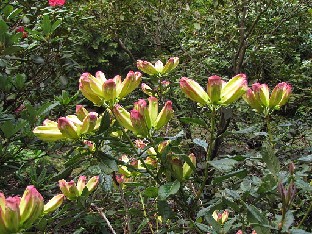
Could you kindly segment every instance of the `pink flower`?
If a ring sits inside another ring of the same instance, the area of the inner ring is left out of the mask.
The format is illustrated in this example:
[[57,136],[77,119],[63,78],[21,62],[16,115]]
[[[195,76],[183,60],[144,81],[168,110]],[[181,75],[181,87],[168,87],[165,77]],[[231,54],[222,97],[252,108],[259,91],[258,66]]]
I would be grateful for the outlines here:
[[66,0],[49,0],[49,5],[53,7],[58,6],[63,6],[65,4]]
[[23,38],[27,38],[28,37],[28,33],[26,32],[24,27],[22,26],[18,26],[20,27],[17,27],[15,31],[18,32],[22,33],[22,36]]

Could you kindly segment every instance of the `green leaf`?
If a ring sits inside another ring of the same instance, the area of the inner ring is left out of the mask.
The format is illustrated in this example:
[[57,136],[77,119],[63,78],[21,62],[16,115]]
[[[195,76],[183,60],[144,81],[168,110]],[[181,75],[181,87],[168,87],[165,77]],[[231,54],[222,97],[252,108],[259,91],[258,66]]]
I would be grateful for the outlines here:
[[293,211],[288,210],[286,213],[285,218],[283,225],[283,227],[282,227],[284,232],[288,232],[289,229],[294,222],[294,216],[292,212]]
[[5,121],[7,122],[2,123],[0,128],[6,138],[10,138],[11,137],[24,127],[27,122],[25,121],[19,121],[18,123],[14,123],[10,121]]
[[109,129],[110,125],[110,115],[108,111],[106,110],[103,115],[100,126],[98,132],[100,133],[104,132]]
[[140,224],[139,225],[136,231],[134,232],[137,233],[142,233],[143,228],[148,224],[149,220],[148,218],[144,218]]
[[100,163],[99,161],[99,166],[103,172],[103,173],[108,174],[110,174],[115,171],[118,171],[118,167],[116,161],[111,159],[105,158],[101,158]]
[[197,124],[201,126],[206,127],[207,125],[205,121],[199,118],[193,118],[185,117],[181,117],[183,118],[179,118],[179,119],[181,122],[189,124],[190,123]]
[[144,190],[143,195],[143,196],[152,198],[156,198],[158,195],[158,188],[156,187],[148,187]]
[[180,182],[176,180],[177,181],[171,182],[169,182],[165,184],[160,186],[158,192],[158,196],[160,200],[164,200],[169,197],[169,196],[177,193],[180,187]]
[[267,167],[270,171],[270,172],[276,176],[277,174],[280,170],[280,163],[274,152],[274,150],[270,144],[264,144],[261,151],[263,161],[266,163]]
[[196,222],[193,224],[195,224],[197,228],[204,232],[210,233],[214,230],[212,228],[207,225],[200,223]]
[[209,161],[208,163],[213,167],[220,171],[228,171],[234,168],[234,167],[238,162],[235,160],[227,158],[224,158],[224,159]]
[[292,234],[311,234],[311,232],[308,232],[304,230],[300,229],[291,229],[290,232]]
[[62,21],[60,19],[56,21],[55,21],[52,26],[51,29],[51,33],[53,33],[60,25]]
[[196,139],[193,139],[193,143],[202,147],[206,150],[204,151],[207,151],[208,143],[204,140],[198,138],[194,138]]
[[26,80],[26,75],[24,74],[17,74],[15,78],[15,84],[14,84],[17,89],[20,90],[23,88],[24,88]]
[[262,194],[264,194],[270,192],[274,189],[275,189],[276,184],[277,186],[277,181],[275,177],[271,174],[267,174],[262,180],[262,182],[257,191],[257,193]]
[[312,154],[310,155],[304,156],[299,158],[298,160],[300,161],[307,162],[312,162]]
[[0,20],[0,35],[2,35],[6,33],[8,31],[9,27],[5,22],[6,21]]
[[172,214],[172,211],[168,203],[167,202],[167,201],[162,200],[158,200],[157,206],[159,215],[162,217],[163,221],[164,222],[165,222],[169,219]]
[[43,18],[41,25],[41,27],[43,31],[44,35],[46,35],[46,36],[50,34],[51,32],[51,23],[50,19],[48,15],[44,15]]
[[268,222],[267,218],[263,215],[263,213],[258,210],[255,206],[251,205],[249,205],[245,203],[245,205],[247,209],[247,220],[251,223],[252,223],[255,230],[256,230],[257,234],[266,234],[271,233],[270,228],[266,226],[268,226]]
[[216,177],[213,179],[213,184],[218,184],[229,178],[236,177],[240,178],[241,179],[247,176],[247,170],[245,169],[241,169],[243,170],[240,170],[226,174],[222,176]]

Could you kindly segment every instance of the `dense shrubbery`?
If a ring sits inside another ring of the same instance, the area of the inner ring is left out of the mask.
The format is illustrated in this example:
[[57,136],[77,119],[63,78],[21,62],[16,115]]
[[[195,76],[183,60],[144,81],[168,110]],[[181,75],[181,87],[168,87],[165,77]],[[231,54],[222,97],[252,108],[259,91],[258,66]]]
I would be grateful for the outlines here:
[[[119,1],[23,1],[3,0],[0,6],[0,233],[13,233],[18,231],[84,233],[165,233],[311,233],[311,118],[308,114],[311,110],[311,9],[307,2],[278,0],[270,1],[152,1],[133,0]],[[65,182],[78,176],[78,182]],[[86,183],[86,177],[81,175],[95,176]],[[42,199],[51,201],[44,207]],[[63,194],[58,194],[57,182]]]

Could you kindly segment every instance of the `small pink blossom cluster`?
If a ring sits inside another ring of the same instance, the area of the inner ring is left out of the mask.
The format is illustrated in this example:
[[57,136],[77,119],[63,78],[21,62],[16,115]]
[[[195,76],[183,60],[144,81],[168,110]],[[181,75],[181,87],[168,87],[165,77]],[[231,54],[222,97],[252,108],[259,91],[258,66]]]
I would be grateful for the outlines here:
[[49,0],[49,5],[53,7],[58,6],[63,6],[65,4],[66,0]]

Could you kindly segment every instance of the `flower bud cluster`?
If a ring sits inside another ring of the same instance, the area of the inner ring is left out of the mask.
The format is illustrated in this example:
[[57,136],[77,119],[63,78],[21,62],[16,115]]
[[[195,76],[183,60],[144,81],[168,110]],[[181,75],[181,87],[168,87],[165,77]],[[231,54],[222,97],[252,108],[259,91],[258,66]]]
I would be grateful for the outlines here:
[[151,129],[157,130],[161,128],[168,123],[173,115],[172,103],[171,101],[167,101],[159,114],[158,111],[158,99],[154,97],[148,97],[149,106],[144,99],[140,99],[134,103],[134,108],[130,112],[130,113],[118,104],[113,107],[112,111],[119,124],[127,129],[132,131],[136,134],[140,136],[145,137],[149,135]]
[[164,66],[162,62],[159,59],[154,65],[151,63],[147,61],[138,60],[137,63],[137,65],[138,69],[149,75],[153,76],[154,75],[161,75],[169,73],[177,67],[179,63],[179,58],[177,57],[171,57]]
[[22,229],[26,229],[32,226],[33,223],[41,216],[52,212],[58,208],[62,203],[64,199],[64,194],[59,194],[55,196],[44,206],[44,201],[41,195],[33,185],[29,185],[26,189],[21,199],[19,196],[9,197],[5,198],[4,194],[0,192],[0,233],[3,234],[16,233]]
[[47,119],[44,121],[42,126],[39,126],[34,129],[33,132],[39,139],[46,141],[54,141],[64,139],[78,139],[82,134],[89,133],[99,128],[101,121],[101,116],[99,117],[98,113],[94,112],[89,112],[81,105],[76,105],[76,115],[69,115],[65,117],[60,117],[57,122]]
[[223,224],[227,221],[229,216],[229,212],[226,210],[222,211],[224,212],[217,213],[219,212],[215,210],[212,215],[215,220],[216,221],[221,224]]
[[84,189],[86,195],[90,194],[91,192],[95,190],[99,182],[99,176],[92,176],[87,183],[87,178],[84,176],[80,176],[78,180],[77,184],[72,180],[68,182],[63,179],[59,181],[59,185],[60,189],[66,197],[67,199],[71,200],[75,200],[79,198],[83,193]]
[[95,76],[95,77],[89,73],[83,73],[79,80],[79,89],[86,98],[91,101],[96,105],[102,106],[101,105],[105,104],[111,107],[115,104],[121,99],[130,93],[139,86],[142,76],[140,72],[129,71],[125,79],[121,82],[121,76],[118,75],[111,79],[106,79],[104,73],[100,71],[98,71]]
[[246,102],[255,110],[259,113],[263,113],[267,115],[273,110],[278,109],[282,106],[286,104],[289,99],[292,89],[291,85],[290,85],[285,82],[280,82],[282,83],[277,84],[270,95],[269,87],[265,84],[255,83],[252,86],[252,88],[249,88],[246,93],[243,97]]
[[226,82],[222,80],[220,76],[212,76],[208,78],[207,88],[207,92],[195,81],[191,79],[183,76],[180,80],[180,85],[181,89],[185,94],[189,98],[194,101],[204,106],[207,105],[226,105],[230,104],[234,102],[242,96],[246,91],[248,89],[247,84],[246,75],[242,74],[237,74],[239,75],[234,76],[230,81]]

